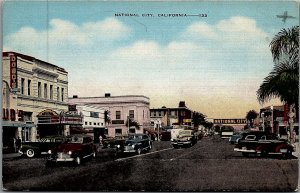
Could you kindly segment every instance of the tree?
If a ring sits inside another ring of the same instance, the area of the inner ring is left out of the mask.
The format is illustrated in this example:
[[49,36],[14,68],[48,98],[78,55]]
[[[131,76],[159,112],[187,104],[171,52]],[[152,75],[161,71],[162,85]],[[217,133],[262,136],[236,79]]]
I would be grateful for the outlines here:
[[137,129],[141,128],[140,127],[138,122],[134,120],[130,119],[127,119],[126,124],[126,126],[132,127],[133,126]]
[[253,121],[257,118],[258,114],[255,110],[249,110],[251,111],[247,112],[246,117],[247,121],[251,122],[250,123],[250,127],[253,128]]
[[[272,98],[278,98],[284,103],[288,104],[290,107],[290,111],[292,112],[295,106],[297,111],[298,111],[299,82],[299,26],[295,26],[290,29],[282,29],[273,39],[270,44],[273,60],[275,64],[273,69],[265,79],[258,89],[257,94],[258,101],[263,104],[264,102],[268,101]],[[288,121],[290,122],[290,131],[292,134],[293,126],[292,121]]]
[[193,114],[192,121],[194,125],[194,128],[198,128],[199,125],[203,125],[206,121],[205,120],[205,115],[201,114],[203,113],[198,112],[194,112]]

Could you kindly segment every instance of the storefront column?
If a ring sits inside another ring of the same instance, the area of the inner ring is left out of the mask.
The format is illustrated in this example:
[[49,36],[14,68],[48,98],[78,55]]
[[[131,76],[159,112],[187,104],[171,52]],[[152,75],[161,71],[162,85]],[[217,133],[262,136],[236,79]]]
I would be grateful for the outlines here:
[[31,140],[32,142],[36,142],[37,140],[37,128],[35,127],[31,127]]
[[65,125],[64,130],[64,136],[66,136],[70,135],[70,125]]
[[22,127],[18,127],[16,134],[16,140],[18,136],[21,140],[22,141],[23,141],[22,136]]

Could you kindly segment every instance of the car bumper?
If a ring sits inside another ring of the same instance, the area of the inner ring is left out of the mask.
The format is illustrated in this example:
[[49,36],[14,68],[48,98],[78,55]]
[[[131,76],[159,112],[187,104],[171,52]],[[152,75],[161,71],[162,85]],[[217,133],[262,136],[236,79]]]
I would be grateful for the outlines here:
[[185,145],[190,145],[191,143],[191,141],[184,141],[182,142],[172,142],[172,145],[176,145],[180,146]]
[[234,151],[239,152],[243,152],[252,153],[256,153],[256,151],[255,150],[247,149],[234,148]]

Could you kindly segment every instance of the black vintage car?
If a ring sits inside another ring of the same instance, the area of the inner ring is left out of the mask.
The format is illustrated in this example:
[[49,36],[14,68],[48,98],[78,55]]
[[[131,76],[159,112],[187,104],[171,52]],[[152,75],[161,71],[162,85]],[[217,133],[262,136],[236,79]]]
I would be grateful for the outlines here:
[[48,136],[42,138],[36,142],[23,142],[19,151],[22,155],[25,155],[30,158],[43,154],[47,154],[48,150],[53,148],[64,142],[66,139],[66,137],[62,136]]
[[138,154],[138,155],[142,153],[142,151],[148,151],[152,149],[152,142],[149,136],[145,134],[130,134],[129,133],[128,138],[125,142],[123,150],[124,153],[134,153]]
[[279,139],[279,138],[276,134],[259,131],[249,131],[251,132],[246,132],[242,134],[242,136],[238,142],[239,143],[235,146],[234,151],[241,152],[244,156],[248,156],[250,154],[257,154],[261,156],[265,156],[273,154],[274,155],[280,155],[284,157],[289,157],[291,156],[293,151],[294,151],[294,147],[284,139]]

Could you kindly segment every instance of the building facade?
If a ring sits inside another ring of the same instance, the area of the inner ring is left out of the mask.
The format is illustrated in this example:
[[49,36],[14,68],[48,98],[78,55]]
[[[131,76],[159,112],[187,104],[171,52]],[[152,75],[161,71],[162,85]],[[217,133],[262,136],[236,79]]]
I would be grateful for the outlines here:
[[[129,133],[144,133],[144,129],[150,128],[150,114],[149,109],[150,101],[148,97],[140,95],[110,96],[112,95],[106,93],[104,97],[83,97],[73,96],[73,98],[69,98],[69,104],[75,104],[79,105],[80,104],[91,105],[96,107],[101,108],[108,112],[108,121],[106,125],[107,131],[107,135],[111,137],[126,135]],[[130,123],[129,118],[133,122],[137,123],[138,127],[128,124]]]
[[151,123],[152,127],[156,130],[162,127],[167,127],[179,125],[183,125],[192,126],[192,123],[193,111],[186,107],[185,103],[184,101],[180,101],[179,106],[174,108],[169,108],[165,107],[159,108],[154,108],[150,109],[150,115]]
[[[289,127],[288,129],[289,115],[288,117],[289,111],[289,106],[287,105],[280,105],[276,106],[268,106],[261,109],[260,110],[260,125],[261,125],[260,129],[280,135],[287,135]],[[295,120],[293,120],[293,125],[297,136],[299,132],[299,124],[298,115],[297,113]]]
[[78,105],[70,104],[69,106],[69,110],[70,112],[74,112],[83,116],[83,121],[82,128],[78,128],[78,132],[80,132],[80,129],[83,129],[85,133],[86,133],[94,138],[94,142],[99,142],[99,136],[107,135],[108,131],[105,125],[104,115],[105,113],[104,109],[95,106],[89,105],[80,104]]
[[[6,146],[10,145],[11,146],[13,138],[20,137],[24,141],[35,141],[41,137],[48,135],[65,135],[70,134],[69,127],[71,123],[75,123],[73,119],[70,123],[67,112],[68,110],[67,98],[68,94],[68,73],[65,69],[30,56],[14,52],[3,52],[2,70],[3,74],[2,100],[3,108],[2,124],[3,132],[3,145]],[[80,121],[80,116],[76,115],[72,115],[71,117],[77,117],[77,121]]]

